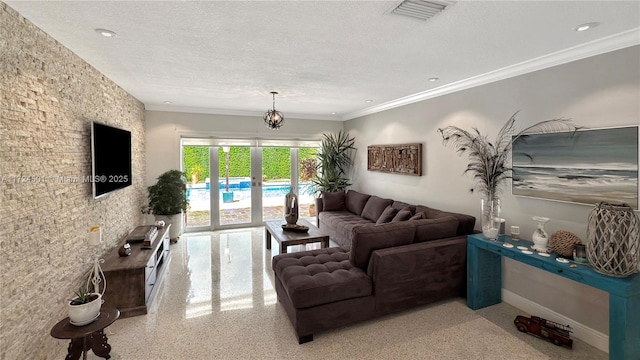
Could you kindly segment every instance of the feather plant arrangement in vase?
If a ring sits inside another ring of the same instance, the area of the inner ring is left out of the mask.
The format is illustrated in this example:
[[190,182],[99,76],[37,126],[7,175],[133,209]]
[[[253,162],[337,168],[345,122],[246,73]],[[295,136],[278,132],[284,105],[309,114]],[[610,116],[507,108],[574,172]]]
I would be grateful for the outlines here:
[[512,170],[510,162],[511,151],[513,143],[519,140],[526,141],[526,135],[564,131],[574,131],[578,129],[569,119],[559,118],[542,121],[527,127],[520,131],[516,130],[516,112],[509,119],[500,130],[494,141],[490,141],[486,135],[482,135],[476,127],[468,131],[456,126],[449,126],[437,129],[443,138],[443,144],[452,148],[460,155],[466,154],[470,161],[463,172],[472,174],[474,181],[474,187],[469,190],[479,193],[483,201],[482,216],[482,224],[483,234],[490,239],[497,239],[500,222],[500,195],[506,181],[512,177]]

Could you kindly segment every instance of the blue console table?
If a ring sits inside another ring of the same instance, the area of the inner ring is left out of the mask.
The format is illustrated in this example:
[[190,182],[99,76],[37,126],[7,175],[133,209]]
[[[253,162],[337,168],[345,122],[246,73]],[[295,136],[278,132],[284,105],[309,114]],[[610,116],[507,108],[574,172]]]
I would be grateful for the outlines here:
[[[597,273],[587,266],[579,265],[575,268],[571,268],[569,263],[561,263],[556,260],[556,255],[552,254],[548,257],[543,257],[534,252],[530,255],[522,252],[516,246],[525,246],[530,248],[533,243],[525,240],[514,241],[508,236],[502,236],[496,241],[489,240],[480,234],[468,235],[467,250],[467,306],[474,310],[501,303],[502,275],[501,257],[506,257],[578,282],[609,292],[609,355],[611,360],[640,360],[640,274],[635,274],[625,278],[616,278]],[[510,243],[515,246],[511,248],[505,247],[503,243]]]

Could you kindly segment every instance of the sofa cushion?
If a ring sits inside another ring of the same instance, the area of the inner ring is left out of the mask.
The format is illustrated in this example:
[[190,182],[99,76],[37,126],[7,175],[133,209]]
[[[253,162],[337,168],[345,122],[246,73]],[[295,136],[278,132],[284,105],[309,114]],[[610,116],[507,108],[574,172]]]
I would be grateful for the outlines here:
[[473,233],[474,228],[476,219],[472,216],[464,214],[449,212],[444,211],[435,209],[420,205],[416,206],[416,212],[421,211],[425,213],[427,219],[446,217],[455,217],[459,222],[457,231],[457,235],[467,235]]
[[349,259],[349,253],[347,248],[326,248],[322,249],[278,255],[273,258],[272,264],[275,274],[280,280],[294,307],[298,309],[311,307],[359,297],[369,296],[372,292],[372,285],[371,278],[361,269],[353,265]]
[[410,210],[403,210],[405,209],[398,211],[397,213],[391,221],[391,222],[395,222],[404,221],[408,220],[412,215]]
[[364,207],[362,211],[361,216],[366,219],[376,222],[380,217],[384,211],[388,206],[392,204],[393,200],[389,199],[384,199],[374,195],[369,198]]
[[340,246],[349,246],[351,243],[352,229],[357,226],[374,226],[375,223],[367,219],[365,219],[348,211],[333,211],[331,212],[322,212],[318,214],[318,218],[321,229],[326,232],[330,237],[332,242],[334,242]]
[[395,209],[389,205],[385,209],[376,222],[376,225],[387,223],[392,221],[398,210]]
[[405,222],[397,222],[384,224],[377,226],[361,226],[353,228],[350,255],[351,262],[356,266],[366,271],[372,251],[391,247],[405,245],[412,243],[414,238],[415,228],[412,224]]
[[416,213],[419,212],[424,212],[426,220],[427,219],[429,219],[443,217],[448,215],[446,212],[439,210],[427,207],[428,206],[426,206],[420,205],[416,206]]
[[408,219],[410,220],[414,220],[425,219],[425,213],[423,212],[417,212]]
[[351,212],[357,215],[361,215],[365,205],[370,196],[371,195],[360,193],[354,190],[348,190],[345,197],[345,201],[346,209]]
[[413,214],[415,213],[416,207],[417,206],[413,205],[403,202],[399,201],[394,201],[392,205],[394,208],[400,211],[401,210],[408,210]]
[[345,201],[345,194],[343,190],[339,192],[322,192],[323,206],[323,211],[342,211],[346,210]]
[[412,221],[416,228],[415,232],[414,243],[418,243],[438,239],[446,238],[456,236],[458,225],[458,220],[454,217],[448,216],[435,219],[423,219]]

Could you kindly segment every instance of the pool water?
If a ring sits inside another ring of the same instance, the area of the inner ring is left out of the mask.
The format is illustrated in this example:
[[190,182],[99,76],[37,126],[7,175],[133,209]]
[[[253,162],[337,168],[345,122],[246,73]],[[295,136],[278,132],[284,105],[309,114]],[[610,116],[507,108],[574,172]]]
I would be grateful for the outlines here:
[[[283,198],[290,190],[290,185],[264,185],[262,188],[262,194],[263,198]],[[210,198],[210,190],[204,187],[200,188],[187,188],[187,199],[190,203],[204,201],[208,202]],[[229,189],[233,194],[234,200],[241,200],[250,199],[251,195],[251,187],[241,187],[237,182],[234,186],[229,185]],[[298,186],[298,193],[300,197],[310,197],[309,192],[311,185],[307,184],[302,184]],[[220,192],[224,192],[225,188],[223,183]]]

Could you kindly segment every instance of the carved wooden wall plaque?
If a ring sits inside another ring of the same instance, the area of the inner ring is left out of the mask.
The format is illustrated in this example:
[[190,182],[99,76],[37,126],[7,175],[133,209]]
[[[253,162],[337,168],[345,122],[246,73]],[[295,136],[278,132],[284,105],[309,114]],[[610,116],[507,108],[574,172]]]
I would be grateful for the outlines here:
[[367,169],[371,171],[376,171],[409,175],[422,176],[422,144],[418,143],[412,144],[388,145],[370,145],[367,149],[368,160]]

